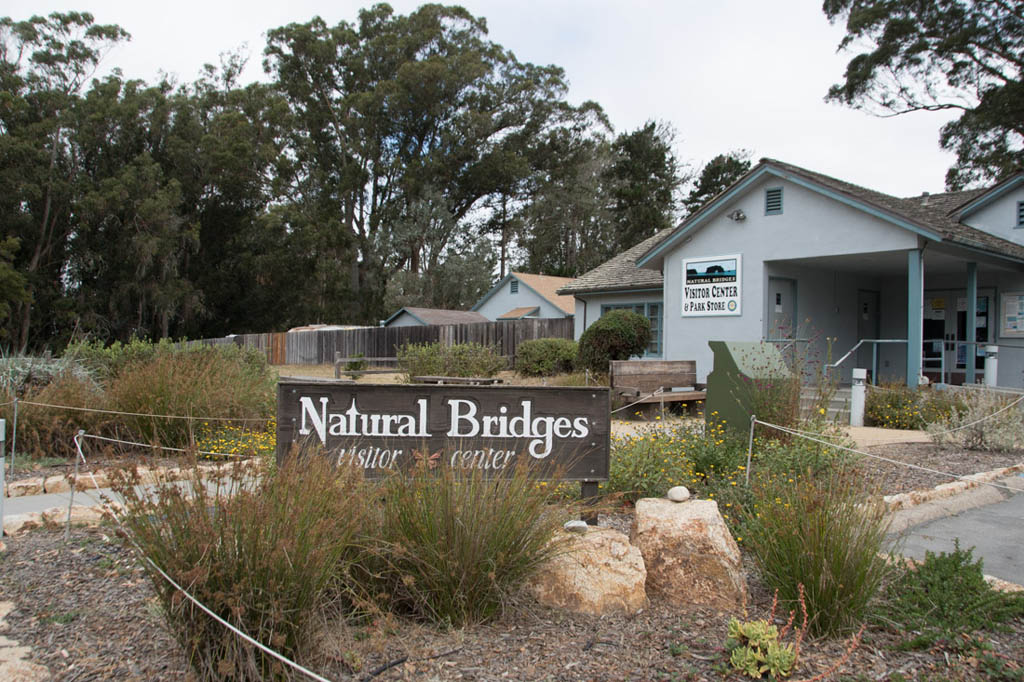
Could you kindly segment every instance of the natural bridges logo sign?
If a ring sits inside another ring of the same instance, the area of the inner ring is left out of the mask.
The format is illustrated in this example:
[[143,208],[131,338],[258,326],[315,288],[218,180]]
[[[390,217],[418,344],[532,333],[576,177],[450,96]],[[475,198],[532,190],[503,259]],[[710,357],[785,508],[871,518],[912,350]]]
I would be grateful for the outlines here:
[[610,431],[608,388],[515,387],[505,386],[361,385],[284,379],[278,385],[277,459],[285,457],[294,444],[317,444],[339,466],[353,466],[364,470],[369,477],[420,464],[431,467],[448,466],[458,470],[479,469],[492,476],[525,463],[541,474],[558,472],[568,480],[607,480]]

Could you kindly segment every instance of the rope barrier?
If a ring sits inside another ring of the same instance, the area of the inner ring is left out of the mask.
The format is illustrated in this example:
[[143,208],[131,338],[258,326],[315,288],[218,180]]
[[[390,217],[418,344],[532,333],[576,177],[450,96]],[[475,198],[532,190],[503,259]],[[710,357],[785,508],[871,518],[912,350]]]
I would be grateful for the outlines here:
[[640,398],[634,402],[611,411],[610,414],[614,414],[615,413],[629,408],[641,403],[650,398],[659,395],[663,394],[665,392],[663,388],[659,388],[652,393],[646,396]]
[[21,404],[60,409],[118,415],[167,419],[181,419],[199,421],[254,422],[264,422],[269,420],[263,417],[243,418],[219,417],[197,417],[178,415],[166,415],[160,414],[127,412],[103,409],[51,404],[20,400]]
[[975,425],[993,417],[1007,410],[1024,401],[1024,394],[1021,397],[989,415],[955,428],[941,431],[929,432],[930,435],[942,435],[955,432]]
[[136,442],[90,434],[82,433],[83,437],[95,440],[132,446],[192,454],[205,455],[220,457],[225,457],[246,458],[249,456],[230,453],[222,453],[159,445]]
[[[295,670],[318,682],[332,682],[332,681],[310,670],[263,644],[225,620],[201,602],[175,581],[152,560],[145,553],[128,530],[121,522],[117,515],[112,513],[113,517],[119,528],[145,561],[166,581],[197,607],[234,634],[253,646]],[[86,437],[99,438],[79,431],[74,440],[78,455],[83,464],[87,465],[81,446],[81,439]],[[98,493],[102,494],[95,478],[90,470],[90,475]]]
[[1024,488],[1016,488],[990,482],[984,482],[970,479],[964,475],[959,475],[901,461],[862,451],[826,441],[810,436],[796,430],[755,419],[754,422],[782,432],[797,436],[830,447],[897,465],[915,469],[955,479],[967,481],[1017,492],[1024,492]]

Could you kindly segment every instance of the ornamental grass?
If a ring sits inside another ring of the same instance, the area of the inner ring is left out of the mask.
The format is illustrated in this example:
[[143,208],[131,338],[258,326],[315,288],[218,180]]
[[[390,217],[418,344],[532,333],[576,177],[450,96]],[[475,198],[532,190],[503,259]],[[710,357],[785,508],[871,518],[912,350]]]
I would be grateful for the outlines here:
[[240,467],[222,477],[209,480],[195,467],[186,483],[165,482],[148,494],[136,487],[138,477],[125,477],[115,488],[126,504],[125,526],[145,559],[143,565],[149,574],[170,631],[182,647],[196,675],[202,680],[260,680],[289,678],[282,664],[246,642],[202,611],[160,575],[153,563],[219,616],[263,644],[292,659],[302,658],[316,616],[339,577],[347,575],[359,552],[357,540],[371,502],[363,482],[354,477],[351,469],[335,469],[322,457],[295,458],[259,481]]

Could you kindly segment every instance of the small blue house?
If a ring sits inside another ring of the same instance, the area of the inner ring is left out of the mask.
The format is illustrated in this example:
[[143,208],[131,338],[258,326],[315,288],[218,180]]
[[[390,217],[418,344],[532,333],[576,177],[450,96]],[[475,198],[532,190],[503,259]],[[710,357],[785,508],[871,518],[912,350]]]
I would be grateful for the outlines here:
[[569,278],[517,272],[511,272],[503,278],[486,294],[474,306],[471,310],[481,314],[489,320],[508,320],[532,318],[544,319],[572,317],[575,311],[575,302],[573,296],[556,293],[559,289],[570,284],[573,280]]

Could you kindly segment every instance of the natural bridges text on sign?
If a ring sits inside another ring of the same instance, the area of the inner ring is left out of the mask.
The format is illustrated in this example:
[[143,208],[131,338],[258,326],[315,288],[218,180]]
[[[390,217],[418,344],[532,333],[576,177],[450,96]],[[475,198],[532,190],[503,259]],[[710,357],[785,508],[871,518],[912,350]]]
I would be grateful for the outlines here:
[[277,459],[285,457],[293,443],[319,443],[336,465],[358,467],[371,476],[419,465],[430,467],[447,466],[457,470],[480,470],[492,476],[525,464],[542,473],[557,473],[570,480],[606,480],[608,469],[609,435],[608,388],[400,385],[351,384],[282,380],[278,386]]

